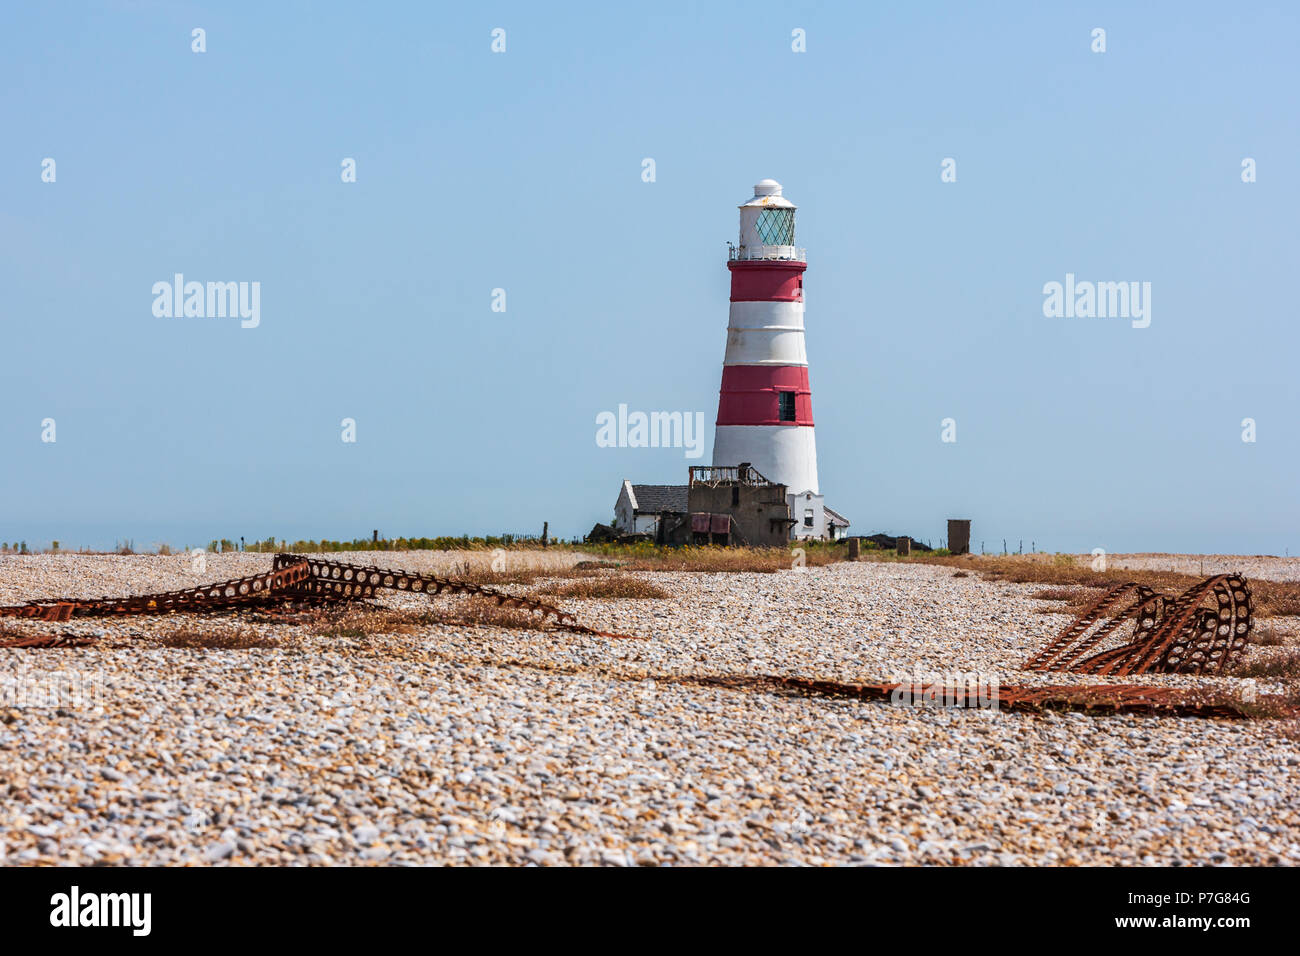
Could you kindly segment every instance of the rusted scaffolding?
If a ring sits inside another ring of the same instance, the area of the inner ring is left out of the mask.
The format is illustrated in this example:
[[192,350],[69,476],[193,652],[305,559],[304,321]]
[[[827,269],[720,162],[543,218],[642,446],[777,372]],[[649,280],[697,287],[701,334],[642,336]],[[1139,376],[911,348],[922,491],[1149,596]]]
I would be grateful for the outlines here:
[[399,570],[352,564],[290,554],[276,554],[271,571],[236,579],[177,591],[95,600],[76,598],[41,599],[16,606],[0,607],[0,615],[46,621],[67,621],[71,618],[215,611],[251,607],[262,607],[285,602],[306,603],[329,603],[373,598],[377,591],[386,589],[433,596],[445,593],[464,594],[491,600],[499,606],[531,612],[557,629],[585,635],[608,637],[628,637],[584,627],[572,614],[543,601],[468,582]]
[[1109,676],[1125,676],[1148,673],[1224,674],[1249,641],[1252,628],[1252,599],[1247,580],[1239,574],[1220,574],[1206,579],[1175,598],[1135,583],[1124,583],[1109,590],[1024,666],[1029,670],[1086,673]]
[[[1250,640],[1252,603],[1248,583],[1238,574],[1212,576],[1176,598],[1133,583],[1112,588],[1026,664],[1026,669],[1118,676],[1147,673],[1224,674]],[[477,584],[430,575],[279,553],[268,572],[187,589],[117,598],[51,598],[0,608],[0,616],[58,623],[84,617],[216,612],[290,604],[329,604],[374,598],[380,589],[434,596],[446,593],[470,595],[538,615],[540,621],[567,632],[605,638],[630,637],[584,626],[570,613],[548,603]],[[1147,685],[1108,684],[980,687],[897,683],[852,683],[779,675],[672,675],[654,677],[666,683],[789,694],[903,702],[913,705],[1017,711],[1070,710],[1094,714],[1124,713],[1241,718],[1261,711],[1225,694]],[[81,647],[96,639],[69,634],[21,636],[3,643],[8,648]]]

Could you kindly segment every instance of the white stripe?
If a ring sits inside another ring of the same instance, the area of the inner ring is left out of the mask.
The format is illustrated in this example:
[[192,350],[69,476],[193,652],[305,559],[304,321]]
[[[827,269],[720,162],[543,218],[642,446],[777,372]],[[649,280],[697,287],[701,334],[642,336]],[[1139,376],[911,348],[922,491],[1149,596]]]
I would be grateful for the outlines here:
[[790,330],[776,329],[740,329],[728,328],[724,366],[741,365],[807,366],[804,334],[801,329]]
[[734,466],[747,461],[767,479],[787,485],[788,492],[799,493],[810,491],[819,495],[814,428],[810,426],[782,425],[729,425],[716,427],[712,464],[720,466]]
[[804,302],[795,302],[748,301],[730,303],[729,318],[729,325],[733,327],[750,328],[773,327],[785,327],[804,328]]

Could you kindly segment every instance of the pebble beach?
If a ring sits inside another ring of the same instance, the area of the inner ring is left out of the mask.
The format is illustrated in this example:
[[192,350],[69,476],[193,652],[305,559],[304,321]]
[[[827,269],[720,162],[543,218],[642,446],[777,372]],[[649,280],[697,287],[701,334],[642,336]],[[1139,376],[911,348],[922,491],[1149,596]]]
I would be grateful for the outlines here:
[[[1009,684],[1068,683],[1073,675],[1024,673],[1019,666],[1071,619],[1032,595],[1042,586],[995,583],[939,565],[860,562],[765,573],[636,572],[671,595],[649,600],[557,600],[585,625],[646,639],[616,640],[560,632],[444,624],[366,633],[241,617],[79,619],[64,624],[2,623],[13,631],[97,635],[91,647],[0,650],[0,864],[108,865],[745,864],[1114,865],[1300,865],[1300,750],[1294,722],[955,710],[706,687],[674,681],[684,675],[791,675],[864,683],[970,673]],[[267,570],[271,555],[207,554],[205,573],[196,576],[188,556],[0,555],[0,605],[53,596],[90,598],[182,588]],[[329,555],[333,559],[444,574],[485,555],[408,552]],[[178,630],[230,632],[250,646],[226,648],[162,646]],[[1300,560],[1253,558],[1247,573],[1279,580],[1300,580]],[[1141,682],[1235,690],[1241,679],[1154,675]],[[393,592],[375,602],[393,612],[425,607],[430,598]],[[586,555],[555,552],[508,559],[573,564]],[[41,700],[49,687],[76,688],[75,696]]]

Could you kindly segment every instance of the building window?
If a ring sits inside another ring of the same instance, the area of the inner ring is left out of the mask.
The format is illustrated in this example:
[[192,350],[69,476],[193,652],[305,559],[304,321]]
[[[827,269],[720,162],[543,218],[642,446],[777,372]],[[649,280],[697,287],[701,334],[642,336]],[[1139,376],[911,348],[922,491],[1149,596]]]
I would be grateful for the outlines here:
[[813,528],[814,524],[814,513],[813,509],[805,509],[804,514],[804,526],[807,528]]
[[732,506],[735,507],[740,505],[740,490],[739,486],[733,486],[732,491]]
[[796,421],[795,403],[796,392],[783,391],[778,393],[779,399],[779,420],[785,422],[792,422]]

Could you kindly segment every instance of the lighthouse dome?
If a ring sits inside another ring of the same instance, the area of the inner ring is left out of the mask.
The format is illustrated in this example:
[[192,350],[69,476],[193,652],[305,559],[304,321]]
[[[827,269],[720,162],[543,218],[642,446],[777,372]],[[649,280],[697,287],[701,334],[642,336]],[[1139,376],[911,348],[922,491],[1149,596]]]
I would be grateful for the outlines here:
[[782,192],[783,188],[780,183],[773,179],[767,178],[754,185],[754,196],[739,208],[754,206],[770,208],[785,208],[792,209],[796,208],[793,203],[783,197]]

